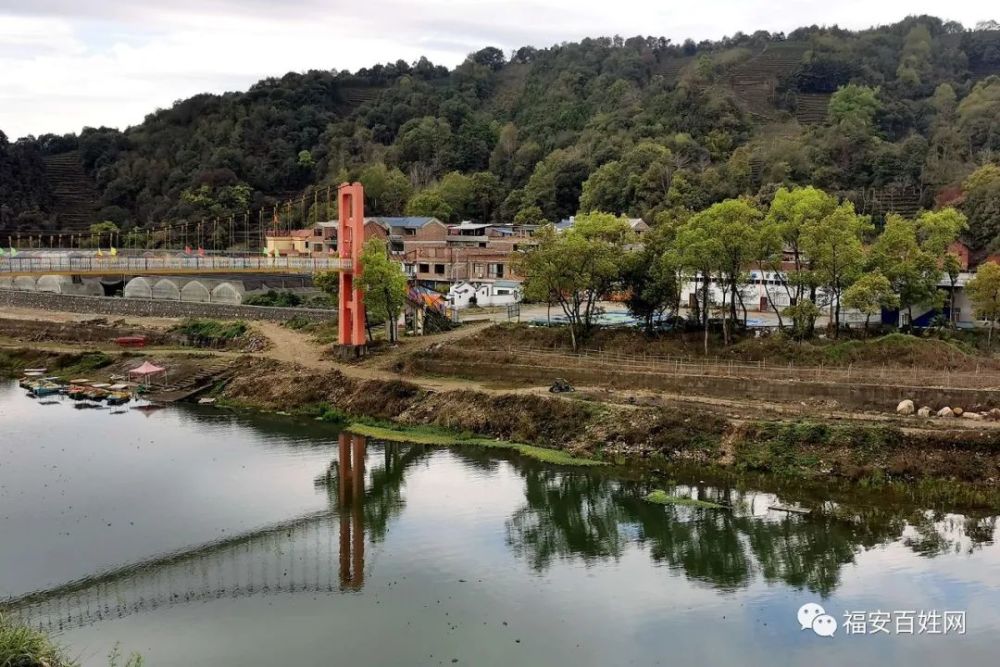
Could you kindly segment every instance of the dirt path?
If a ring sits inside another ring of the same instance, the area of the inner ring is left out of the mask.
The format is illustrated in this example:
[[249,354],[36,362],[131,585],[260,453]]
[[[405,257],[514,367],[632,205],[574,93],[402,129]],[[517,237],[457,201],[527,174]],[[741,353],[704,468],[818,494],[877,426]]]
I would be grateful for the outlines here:
[[395,349],[356,363],[340,362],[328,356],[329,347],[316,342],[310,335],[290,329],[277,322],[259,321],[252,325],[273,344],[259,355],[287,363],[296,363],[315,370],[336,370],[349,377],[364,380],[403,380],[434,391],[460,390],[473,390],[489,393],[507,393],[476,381],[454,378],[423,377],[403,375],[390,369],[407,355],[440,343],[453,342],[476,334],[491,325],[487,322],[466,326],[443,333],[404,340]]

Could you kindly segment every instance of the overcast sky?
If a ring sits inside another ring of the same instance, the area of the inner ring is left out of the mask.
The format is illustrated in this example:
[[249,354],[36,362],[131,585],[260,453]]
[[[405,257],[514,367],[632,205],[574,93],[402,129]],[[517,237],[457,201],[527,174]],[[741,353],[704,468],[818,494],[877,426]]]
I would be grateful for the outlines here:
[[815,24],[860,28],[897,21],[909,14],[933,14],[971,26],[981,20],[1000,18],[1000,10],[985,0],[787,0],[651,0],[618,0],[598,3],[585,0],[365,0],[161,0],[149,3],[132,0],[0,0],[0,127],[11,139],[30,134],[75,132],[86,126],[104,125],[122,128],[141,122],[146,114],[192,94],[244,89],[260,78],[311,69],[351,69],[401,59],[411,62],[424,54],[435,63],[454,67],[469,53],[490,44],[509,51],[522,45],[545,46],[593,35],[663,35],[675,41],[716,39],[740,30],[749,33],[759,29],[787,32],[799,26]]

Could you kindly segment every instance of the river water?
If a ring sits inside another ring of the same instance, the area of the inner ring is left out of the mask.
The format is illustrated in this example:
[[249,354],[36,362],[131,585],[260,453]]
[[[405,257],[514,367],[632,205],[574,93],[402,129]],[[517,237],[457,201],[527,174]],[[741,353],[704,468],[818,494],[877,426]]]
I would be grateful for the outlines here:
[[[318,422],[190,407],[143,411],[76,410],[69,400],[46,404],[29,398],[13,383],[0,386],[0,597],[13,617],[50,631],[85,665],[107,665],[111,647],[143,653],[147,665],[696,665],[995,664],[1000,628],[1000,558],[995,517],[923,512],[920,508],[843,503],[804,516],[768,508],[802,499],[686,481],[667,490],[730,503],[732,511],[649,504],[642,499],[651,487],[626,473],[555,468],[496,451],[367,441]],[[796,612],[807,603],[817,603],[836,621],[832,638],[799,624]]]

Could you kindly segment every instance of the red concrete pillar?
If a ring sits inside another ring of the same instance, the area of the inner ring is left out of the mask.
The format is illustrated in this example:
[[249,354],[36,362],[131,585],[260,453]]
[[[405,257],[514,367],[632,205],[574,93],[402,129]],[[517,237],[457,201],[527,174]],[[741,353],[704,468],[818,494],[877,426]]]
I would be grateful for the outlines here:
[[341,259],[350,260],[350,268],[341,271],[339,285],[339,342],[345,351],[354,354],[363,354],[365,345],[365,326],[363,294],[360,288],[360,278],[362,269],[360,259],[364,238],[364,193],[361,183],[344,184],[338,188],[339,213],[338,236],[338,254]]

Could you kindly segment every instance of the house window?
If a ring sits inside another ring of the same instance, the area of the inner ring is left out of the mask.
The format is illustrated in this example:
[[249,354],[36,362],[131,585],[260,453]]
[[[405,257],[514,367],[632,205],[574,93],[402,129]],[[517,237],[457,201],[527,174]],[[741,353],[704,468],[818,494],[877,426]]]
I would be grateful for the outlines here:
[[402,241],[397,241],[393,240],[390,245],[392,252],[403,252],[404,248]]
[[414,236],[416,233],[416,229],[410,228],[404,228],[403,233],[408,236]]
[[445,271],[445,265],[443,264],[435,264],[434,267],[434,273],[438,275],[444,275]]
[[492,263],[488,265],[488,278],[504,278],[504,265],[501,263]]
[[504,289],[499,289],[495,291],[498,296],[503,295],[508,295],[510,294],[510,290]]
[[428,273],[429,271],[429,264],[424,263],[420,263],[422,264],[419,264],[419,272],[424,273]]

